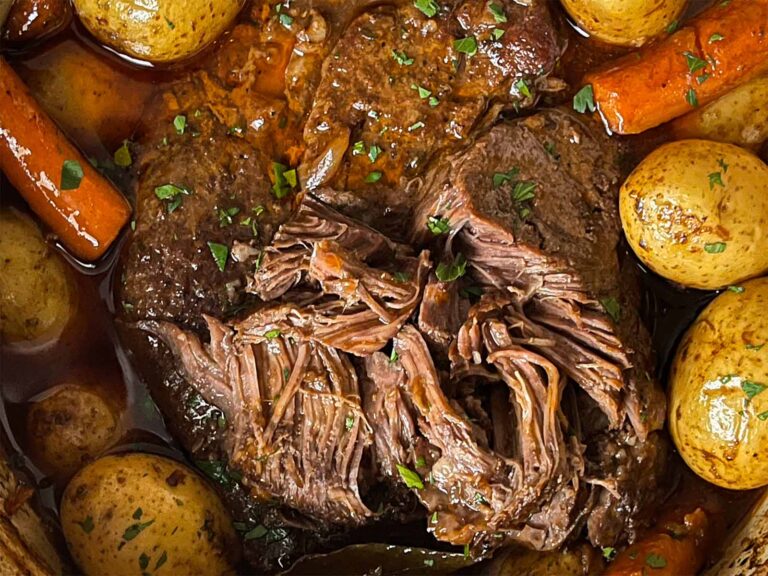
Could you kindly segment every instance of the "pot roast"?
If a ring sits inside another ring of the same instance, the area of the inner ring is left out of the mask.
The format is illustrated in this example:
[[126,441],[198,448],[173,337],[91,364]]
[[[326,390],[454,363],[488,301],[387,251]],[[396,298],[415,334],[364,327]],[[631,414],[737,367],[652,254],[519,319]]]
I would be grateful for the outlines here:
[[[286,100],[252,101],[245,86],[254,81],[252,55],[233,45],[223,47],[211,67],[176,83],[154,108],[151,116],[169,119],[184,110],[198,135],[179,143],[166,130],[148,122],[140,160],[137,226],[124,260],[121,292],[126,340],[172,430],[195,459],[225,462],[237,479],[222,486],[236,517],[254,519],[280,536],[255,542],[254,565],[267,570],[309,550],[355,539],[354,532],[374,523],[420,520],[437,539],[481,555],[511,543],[552,550],[585,533],[594,545],[611,546],[634,538],[662,495],[667,448],[662,435],[665,399],[652,377],[651,342],[638,316],[638,290],[631,268],[620,261],[617,209],[618,151],[598,127],[556,107],[525,117],[515,116],[548,86],[560,49],[545,2],[499,2],[507,20],[501,24],[481,1],[447,2],[430,18],[411,5],[380,5],[340,16],[334,2],[295,7],[306,28],[286,64]],[[279,144],[303,151],[296,157],[299,185],[287,195],[270,173]],[[268,28],[243,29],[232,33],[242,44],[260,47]],[[258,128],[232,134],[233,115],[265,118]],[[183,189],[175,207],[155,190],[169,182]],[[225,427],[200,419],[200,408],[220,411]],[[281,130],[306,118],[296,143]],[[227,247],[224,266],[212,256],[211,243]],[[454,41],[470,36],[481,39],[472,51]]]

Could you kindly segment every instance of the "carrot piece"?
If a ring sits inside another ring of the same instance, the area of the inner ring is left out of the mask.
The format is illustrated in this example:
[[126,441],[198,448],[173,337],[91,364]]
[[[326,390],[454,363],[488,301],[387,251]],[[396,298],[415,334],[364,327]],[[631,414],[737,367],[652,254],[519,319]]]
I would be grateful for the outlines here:
[[611,131],[621,134],[637,134],[659,125],[716,99],[738,85],[754,78],[768,70],[768,0],[733,0],[729,3],[719,2],[669,37],[614,62],[606,68],[586,75],[583,83],[592,85],[596,105],[606,125]]
[[[92,261],[102,256],[130,217],[131,211],[129,204],[110,182],[98,173],[42,110],[29,91],[4,58],[0,57],[0,168],[37,214],[73,254],[85,260]],[[64,171],[70,174],[68,185],[61,186]],[[82,178],[77,182],[81,170]]]

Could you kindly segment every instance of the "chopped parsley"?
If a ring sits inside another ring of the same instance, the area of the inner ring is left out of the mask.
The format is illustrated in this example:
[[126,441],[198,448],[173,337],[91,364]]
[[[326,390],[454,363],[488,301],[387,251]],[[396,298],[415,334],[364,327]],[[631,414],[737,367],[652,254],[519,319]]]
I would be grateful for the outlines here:
[[532,94],[525,80],[521,78],[514,85],[515,87],[521,95],[527,98],[531,98]]
[[705,82],[710,78],[711,78],[711,74],[705,73],[696,78],[697,81],[699,85],[703,84]]
[[81,182],[84,176],[83,168],[77,160],[65,160],[62,166],[59,190],[73,190],[79,188]]
[[708,41],[709,45],[724,40],[725,38],[724,36],[718,33],[713,33],[710,37]]
[[423,481],[420,475],[416,472],[400,464],[396,464],[396,467],[402,479],[408,488],[424,489],[424,485]]
[[667,567],[667,562],[665,558],[659,554],[651,553],[646,558],[645,563],[650,567],[656,569],[661,569]]
[[621,308],[619,303],[616,298],[612,297],[600,299],[600,303],[606,312],[615,322],[619,322],[621,315]]
[[594,101],[594,94],[592,85],[588,84],[581,88],[573,97],[573,106],[574,110],[580,113],[584,113],[588,110],[591,112],[595,112],[596,108]]
[[404,283],[409,281],[411,276],[407,273],[403,272],[394,272],[394,277],[397,282]]
[[400,51],[392,50],[391,54],[393,58],[399,65],[404,66],[411,66],[414,62],[413,58],[408,57],[404,51]]
[[408,132],[412,132],[419,129],[424,128],[425,124],[421,121],[417,121],[417,122],[408,127],[407,130]]
[[166,16],[164,16],[165,21],[168,27],[168,28],[172,30],[175,29],[175,24]]
[[273,329],[268,331],[262,336],[268,340],[272,340],[279,337],[281,335],[281,331],[278,329]]
[[236,207],[232,207],[224,209],[219,209],[218,213],[219,223],[221,228],[228,226],[233,224],[233,217],[237,215],[240,211],[240,208]]
[[352,148],[352,154],[355,155],[360,155],[365,154],[365,145],[364,141],[358,141],[356,142],[355,142]]
[[381,171],[371,171],[365,178],[365,182],[368,183],[375,183],[379,181],[382,177],[383,175]]
[[416,460],[415,464],[417,468],[422,467],[420,468],[426,467],[426,461],[424,457],[423,456],[419,456]]
[[435,562],[434,559],[424,559],[423,562],[425,566],[429,567],[433,567]]
[[377,159],[380,155],[382,151],[380,147],[374,144],[370,148],[368,152],[368,157],[371,163],[375,163]]
[[436,15],[440,7],[435,0],[414,0],[414,6],[418,9],[424,14],[428,17],[432,17]]
[[428,99],[428,102],[431,107],[436,107],[440,102],[438,98],[434,96],[430,96]]
[[114,162],[117,166],[124,168],[129,167],[132,163],[132,158],[129,147],[129,140],[124,140],[121,146],[115,151],[113,156]]
[[166,563],[168,556],[166,551],[164,551],[158,559],[154,567],[155,572],[156,571]]
[[746,289],[742,286],[734,285],[732,285],[727,287],[728,291],[738,294],[744,293]]
[[617,550],[613,547],[605,547],[601,549],[602,551],[602,555],[606,561],[611,561],[616,556],[617,552]]
[[685,97],[686,101],[691,107],[695,108],[699,106],[699,104],[696,92],[693,88],[689,88],[686,92]]
[[494,28],[491,33],[492,38],[497,41],[501,39],[504,36],[505,32],[503,29],[498,28]]
[[352,415],[348,415],[345,419],[345,428],[347,431],[351,431],[354,427],[355,423],[355,417]]
[[496,23],[507,23],[507,17],[503,9],[504,8],[492,2],[488,4],[488,10],[493,16]]
[[177,134],[181,135],[185,132],[187,124],[186,117],[185,115],[176,115],[173,121],[173,125],[175,129]]
[[399,356],[397,352],[393,345],[393,347],[390,354],[389,360],[390,364],[393,364],[398,361],[399,357]]
[[143,514],[143,512],[141,508],[139,506],[134,512],[132,516],[132,518],[136,520],[140,520]]
[[688,69],[690,74],[694,74],[698,71],[701,70],[707,66],[707,62],[689,51],[686,51],[682,53],[685,58]]
[[433,524],[437,524],[438,520],[438,512],[436,511],[432,514],[431,519],[431,523]]
[[207,245],[216,264],[220,272],[224,272],[229,253],[229,249],[226,245],[208,241]]
[[519,168],[514,167],[506,173],[498,172],[493,174],[493,187],[497,188],[501,186],[507,182],[515,180],[519,173]]
[[411,89],[416,90],[418,93],[420,98],[422,99],[426,99],[432,95],[431,91],[419,85],[415,84],[411,84]]
[[427,225],[428,229],[435,235],[439,235],[448,233],[451,229],[450,222],[446,217],[440,217],[432,216],[428,218]]
[[714,189],[715,185],[719,185],[721,187],[726,187],[723,181],[721,172],[713,172],[708,175],[710,190]]
[[465,54],[469,57],[474,56],[477,52],[477,42],[474,36],[468,36],[454,41],[453,46],[457,52]]
[[147,553],[142,552],[138,560],[139,566],[142,571],[146,570],[149,564],[150,558],[145,554]]
[[536,182],[532,181],[520,181],[515,184],[512,193],[512,197],[515,202],[523,202],[531,200],[535,197],[535,190],[537,186]]
[[757,418],[762,421],[767,421],[768,419],[768,411],[765,411],[757,415]]
[[126,541],[130,541],[137,537],[140,533],[153,524],[156,521],[153,519],[147,522],[141,523],[136,523],[128,527],[124,532],[122,538]]
[[268,529],[260,524],[255,527],[247,532],[243,535],[243,539],[246,541],[258,539],[262,538],[267,535]]
[[666,28],[667,35],[668,34],[672,34],[678,29],[679,23],[677,20],[673,20]]
[[705,252],[712,254],[718,254],[724,252],[726,248],[726,243],[722,242],[717,242],[713,243],[706,243],[704,247]]
[[459,253],[454,260],[450,263],[441,262],[437,267],[435,271],[436,277],[443,282],[450,282],[458,279],[465,275],[466,271],[467,263],[466,259],[462,253]]
[[749,380],[744,380],[741,384],[742,390],[747,397],[748,400],[752,400],[756,396],[765,391],[768,387],[764,384],[756,382]]
[[722,169],[724,173],[727,173],[729,166],[724,160],[723,158],[719,158],[717,162],[718,164]]
[[88,515],[83,521],[76,522],[86,534],[90,534],[94,528],[94,524],[92,516]]
[[758,344],[746,344],[745,347],[747,350],[754,351],[760,351],[765,345],[765,343],[757,345]]
[[280,23],[280,24],[284,26],[285,28],[290,29],[294,21],[293,17],[287,14],[283,13],[280,13],[278,19]]
[[159,200],[167,202],[166,208],[168,213],[171,213],[181,206],[184,196],[191,194],[190,190],[184,186],[179,186],[172,184],[167,184],[156,187],[154,191],[156,196]]
[[288,169],[288,167],[278,162],[273,162],[272,164],[274,180],[272,191],[276,198],[281,199],[287,196],[291,191],[297,187],[298,183],[298,177],[295,169]]

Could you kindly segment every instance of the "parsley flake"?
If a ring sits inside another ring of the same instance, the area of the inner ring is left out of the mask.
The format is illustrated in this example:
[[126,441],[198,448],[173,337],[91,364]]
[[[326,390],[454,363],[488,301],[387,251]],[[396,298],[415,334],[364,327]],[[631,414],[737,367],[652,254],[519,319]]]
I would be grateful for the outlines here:
[[727,287],[728,291],[738,294],[744,293],[746,289],[742,286],[734,285],[732,285]]
[[207,245],[220,272],[224,272],[229,253],[229,249],[226,245],[208,241]]
[[382,151],[382,149],[378,146],[374,144],[370,148],[368,153],[368,157],[371,163],[375,163],[377,159],[380,155]]
[[655,569],[661,569],[666,567],[667,563],[666,559],[662,556],[654,553],[652,553],[647,556],[645,561],[648,566]]
[[510,181],[513,181],[517,177],[519,173],[519,169],[517,167],[513,167],[512,169],[505,173],[501,172],[494,173],[492,178],[493,182],[493,187],[497,188]]
[[705,252],[712,254],[718,254],[724,252],[726,248],[726,243],[722,242],[717,242],[713,243],[706,243],[704,247]]
[[619,303],[616,298],[612,297],[600,299],[600,303],[606,312],[615,322],[619,322],[621,315],[621,308]]
[[610,561],[616,556],[617,552],[616,548],[610,547],[605,547],[603,548],[602,549],[602,554],[606,561]]
[[121,146],[115,151],[113,156],[114,162],[117,166],[124,168],[129,167],[132,163],[132,158],[129,147],[129,140],[124,140]]
[[73,190],[79,188],[81,182],[84,176],[83,168],[77,160],[65,160],[62,166],[59,190]]
[[708,175],[710,190],[714,189],[715,185],[719,185],[721,187],[726,187],[723,181],[721,172],[713,172]]
[[686,101],[691,107],[695,108],[699,106],[699,104],[696,92],[693,88],[687,90],[685,97]]
[[435,271],[436,277],[443,282],[449,282],[454,281],[464,276],[466,272],[467,262],[463,254],[459,253],[454,260],[450,263],[441,262],[437,267]]
[[501,39],[504,35],[505,34],[505,30],[498,28],[494,28],[491,33],[492,38],[497,41]]
[[531,200],[535,197],[535,190],[537,186],[536,182],[532,181],[519,181],[515,185],[512,192],[512,199],[517,202],[523,202]]
[[402,479],[408,488],[424,489],[423,481],[420,475],[416,472],[400,464],[396,464],[396,467]]
[[268,340],[272,340],[279,337],[281,335],[281,331],[278,329],[273,329],[268,331],[262,336]]
[[756,396],[765,391],[768,387],[764,384],[756,382],[749,380],[744,380],[741,384],[742,390],[747,397],[748,400],[752,400]]
[[92,516],[89,515],[83,520],[75,523],[80,526],[83,531],[87,534],[90,534],[94,528],[94,524]]
[[468,36],[454,41],[453,46],[457,52],[465,54],[469,57],[474,56],[477,52],[477,42],[474,36]]
[[440,7],[435,0],[414,0],[414,6],[418,9],[424,14],[428,17],[432,17],[436,15]]
[[126,541],[130,541],[137,537],[141,532],[153,524],[156,521],[153,519],[149,521],[144,523],[136,523],[128,527],[124,532],[122,538]]
[[508,20],[503,8],[497,4],[493,3],[488,3],[488,10],[493,16],[496,23],[506,23]]
[[523,96],[527,98],[531,98],[532,94],[525,80],[521,78],[514,85],[518,92]]
[[690,74],[693,74],[698,71],[706,67],[707,62],[689,51],[684,51],[683,55],[685,58],[688,69]]
[[440,217],[432,216],[428,218],[427,225],[428,229],[435,235],[439,235],[448,233],[451,229],[450,225],[450,221],[444,217]]
[[588,110],[591,112],[595,112],[596,108],[594,101],[594,94],[592,85],[588,84],[583,87],[574,95],[573,102],[573,106],[574,110],[580,113],[584,113]]
[[373,171],[368,174],[365,178],[365,182],[368,183],[374,183],[379,181],[382,177],[382,172],[378,171]]
[[355,417],[352,415],[348,415],[345,419],[345,428],[347,431],[351,431],[354,427],[355,423]]
[[411,66],[414,62],[413,58],[408,57],[404,51],[400,51],[392,50],[391,54],[394,59],[399,65],[404,66]]
[[721,34],[717,33],[713,33],[710,37],[708,41],[709,45],[723,40],[726,38]]

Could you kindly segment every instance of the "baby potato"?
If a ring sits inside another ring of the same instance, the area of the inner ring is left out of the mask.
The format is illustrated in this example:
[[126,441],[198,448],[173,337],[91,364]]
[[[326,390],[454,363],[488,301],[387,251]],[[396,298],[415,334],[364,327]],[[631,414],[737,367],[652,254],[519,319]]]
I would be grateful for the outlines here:
[[768,276],[749,281],[718,296],[701,314],[681,341],[670,373],[669,429],[680,454],[691,469],[708,481],[724,488],[742,490],[768,486],[768,353]]
[[663,145],[647,156],[625,181],[620,193],[620,216],[627,240],[641,261],[661,276],[685,286],[702,289],[719,289],[765,273],[768,269],[768,165],[751,153],[734,145],[700,140],[684,140]]
[[101,393],[82,384],[68,383],[57,388],[50,394],[33,404],[27,416],[27,432],[31,450],[37,464],[47,471],[56,474],[64,475],[73,473],[85,463],[97,457],[117,441],[120,433],[118,411]]
[[677,119],[671,125],[676,138],[703,138],[723,142],[727,142],[757,150],[768,138],[768,77],[762,77],[743,84],[710,104]]
[[185,0],[155,0],[151,2],[136,2],[129,0],[74,0],[76,12],[85,26],[100,42],[113,48],[120,53],[149,62],[162,63],[186,58],[200,51],[216,39],[233,21],[244,4],[244,0],[218,0],[214,2],[189,2]]
[[61,333],[73,315],[75,302],[71,276],[66,264],[46,243],[38,227],[32,220],[13,209],[2,209],[0,213],[0,339],[7,343],[29,342],[42,343],[55,340]]
[[688,0],[561,0],[567,11],[580,27],[592,36],[607,43],[626,46],[640,46],[667,29],[682,13]]
[[60,510],[63,533],[72,556],[86,576],[108,574],[115,576],[149,573],[159,576],[174,575],[219,576],[233,571],[232,566],[239,558],[239,544],[228,513],[212,488],[194,472],[179,462],[153,454],[129,453],[104,457],[90,464],[77,473],[65,490]]

